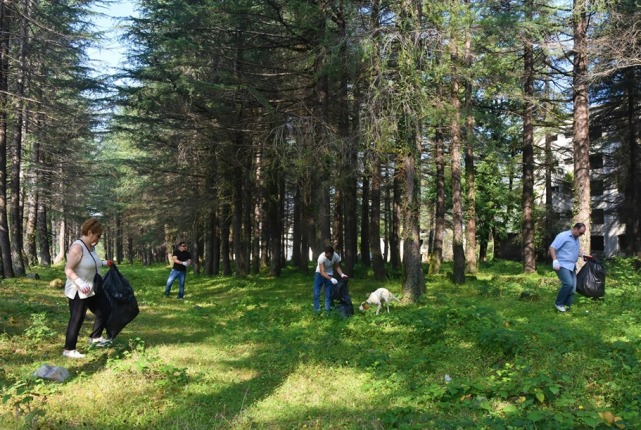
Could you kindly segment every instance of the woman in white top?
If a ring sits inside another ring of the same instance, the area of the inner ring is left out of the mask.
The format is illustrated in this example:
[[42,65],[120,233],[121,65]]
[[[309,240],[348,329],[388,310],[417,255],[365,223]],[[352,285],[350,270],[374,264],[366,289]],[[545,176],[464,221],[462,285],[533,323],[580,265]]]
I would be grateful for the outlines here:
[[101,265],[110,265],[111,261],[101,262],[94,248],[98,242],[104,230],[102,224],[96,218],[90,218],[84,222],[81,228],[82,236],[70,246],[65,271],[67,278],[65,286],[65,295],[69,300],[70,317],[66,333],[65,346],[63,357],[81,358],[85,355],[77,351],[76,346],[80,330],[88,309],[95,315],[95,320],[89,343],[99,346],[107,346],[110,342],[110,336],[106,339],[102,338],[102,334],[108,315],[108,310],[100,305],[100,291],[95,291],[94,278]]

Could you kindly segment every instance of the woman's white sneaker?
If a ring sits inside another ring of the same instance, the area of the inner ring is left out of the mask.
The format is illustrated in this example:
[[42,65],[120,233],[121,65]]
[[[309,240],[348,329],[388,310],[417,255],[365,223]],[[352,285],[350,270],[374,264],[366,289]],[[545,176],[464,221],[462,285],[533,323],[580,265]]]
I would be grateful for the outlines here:
[[86,356],[76,350],[64,350],[62,354],[63,357],[72,358],[83,358]]

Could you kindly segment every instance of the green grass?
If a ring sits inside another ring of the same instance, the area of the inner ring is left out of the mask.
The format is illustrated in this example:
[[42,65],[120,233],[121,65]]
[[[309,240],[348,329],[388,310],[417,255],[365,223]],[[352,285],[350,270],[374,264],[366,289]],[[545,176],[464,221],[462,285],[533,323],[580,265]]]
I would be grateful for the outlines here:
[[[372,310],[344,320],[336,315],[318,316],[311,311],[312,277],[286,271],[281,278],[252,277],[247,279],[187,275],[186,301],[162,297],[167,267],[119,266],[136,290],[141,313],[117,338],[113,348],[89,350],[82,361],[61,358],[68,311],[62,290],[49,287],[50,280],[63,276],[61,267],[39,271],[41,280],[5,279],[0,286],[0,386],[2,393],[0,428],[77,429],[393,429],[538,429],[641,428],[640,351],[641,325],[640,275],[634,271],[631,261],[610,262],[605,300],[578,299],[570,313],[560,314],[552,307],[558,284],[552,270],[521,276],[520,265],[503,262],[487,264],[463,286],[454,286],[445,275],[427,277],[427,292],[418,305],[392,303],[391,312],[375,316]],[[373,289],[383,286],[402,297],[399,279],[382,283],[354,277],[349,286],[356,307]],[[62,384],[31,377],[42,362],[68,367],[73,378]],[[84,352],[93,317],[89,313],[78,346]]]

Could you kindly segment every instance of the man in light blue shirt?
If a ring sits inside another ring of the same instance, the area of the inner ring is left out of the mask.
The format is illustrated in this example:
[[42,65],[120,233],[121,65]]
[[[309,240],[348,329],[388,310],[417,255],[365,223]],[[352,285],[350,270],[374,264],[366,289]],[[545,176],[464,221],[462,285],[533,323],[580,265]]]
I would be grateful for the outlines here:
[[564,313],[572,304],[576,287],[576,263],[580,254],[580,237],[586,232],[586,226],[582,223],[576,223],[570,230],[559,233],[549,247],[549,253],[553,260],[553,268],[561,282],[561,286],[556,299],[555,305],[557,310]]

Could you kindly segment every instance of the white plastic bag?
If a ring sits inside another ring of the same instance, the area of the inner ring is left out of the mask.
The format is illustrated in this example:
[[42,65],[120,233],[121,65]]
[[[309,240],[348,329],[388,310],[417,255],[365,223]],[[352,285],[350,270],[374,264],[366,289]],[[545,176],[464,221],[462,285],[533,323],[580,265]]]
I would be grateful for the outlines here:
[[42,364],[33,375],[45,379],[53,380],[57,382],[63,382],[70,377],[69,372],[66,368],[58,366],[54,366],[47,364]]

